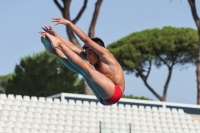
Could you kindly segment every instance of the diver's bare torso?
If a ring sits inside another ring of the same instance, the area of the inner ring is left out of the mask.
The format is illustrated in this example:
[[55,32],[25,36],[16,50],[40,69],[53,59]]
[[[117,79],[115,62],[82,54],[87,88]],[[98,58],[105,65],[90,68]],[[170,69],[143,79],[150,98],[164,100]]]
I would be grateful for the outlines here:
[[93,66],[95,67],[95,69],[107,77],[115,84],[116,84],[121,87],[122,91],[123,92],[124,92],[125,84],[124,78],[124,74],[122,69],[120,65],[117,61],[113,56],[111,53],[107,53],[107,54],[101,57],[99,55],[99,60],[97,64]]

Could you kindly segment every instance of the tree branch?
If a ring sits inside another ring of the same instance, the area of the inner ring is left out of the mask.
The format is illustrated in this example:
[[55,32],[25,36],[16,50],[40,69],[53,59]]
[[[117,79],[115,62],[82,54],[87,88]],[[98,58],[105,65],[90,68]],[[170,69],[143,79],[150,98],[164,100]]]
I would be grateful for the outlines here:
[[63,8],[59,3],[57,0],[54,0],[54,2],[61,12],[63,12]]
[[[62,13],[64,18],[70,20],[71,21],[70,17],[70,13],[69,9],[70,9],[71,0],[62,0],[64,5],[64,8]],[[67,27],[67,26],[66,25],[66,27]]]
[[136,75],[141,77],[143,81],[144,80],[145,81],[146,80],[146,76],[143,74],[143,70],[141,70],[137,68],[135,68],[137,72],[137,74]]
[[188,1],[190,5],[193,17],[194,21],[197,22],[195,21],[199,20],[199,18],[197,14],[196,9],[195,0],[188,0]]
[[86,7],[88,0],[85,0],[84,3],[83,7],[81,9],[78,14],[74,20],[72,20],[72,24],[73,22],[74,24],[79,20],[83,13],[86,8]]
[[146,81],[150,73],[152,64],[151,60],[149,60],[149,66],[148,71],[146,77]]
[[[69,40],[75,45],[79,48],[82,49],[81,45],[80,44],[76,38],[74,33],[71,28],[70,29],[67,25],[66,28],[66,29]],[[62,0],[64,5],[64,7],[62,11],[62,14],[64,18],[70,20],[71,21],[70,17],[70,13],[69,9],[71,2],[71,0]]]
[[168,67],[170,67],[165,60],[161,58],[159,54],[157,54],[157,55],[162,62]]
[[163,101],[163,98],[155,92],[153,88],[151,87],[150,86],[147,82],[148,81],[144,81],[145,84],[148,89],[161,101]]
[[93,36],[94,38],[94,30],[96,23],[100,8],[101,4],[103,0],[97,0],[96,4],[95,5],[95,9],[93,15],[93,16],[89,29],[88,36],[92,38]]
[[189,4],[190,5],[193,18],[197,26],[199,34],[200,36],[200,20],[197,14],[196,7],[195,0],[188,0]]

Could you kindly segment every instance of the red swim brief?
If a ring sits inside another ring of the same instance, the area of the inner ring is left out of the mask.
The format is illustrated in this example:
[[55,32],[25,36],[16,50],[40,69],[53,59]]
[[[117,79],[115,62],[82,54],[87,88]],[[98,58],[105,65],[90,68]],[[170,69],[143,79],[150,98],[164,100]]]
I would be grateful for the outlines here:
[[122,96],[122,91],[120,87],[121,86],[119,86],[115,84],[115,91],[113,95],[109,98],[108,99],[104,99],[104,100],[100,98],[100,103],[104,105],[110,105],[114,104],[118,102]]

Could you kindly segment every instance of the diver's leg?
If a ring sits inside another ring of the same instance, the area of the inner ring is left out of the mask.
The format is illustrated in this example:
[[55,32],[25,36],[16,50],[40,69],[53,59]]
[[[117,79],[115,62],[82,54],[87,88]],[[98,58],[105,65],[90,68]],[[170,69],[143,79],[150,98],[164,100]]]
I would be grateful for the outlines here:
[[71,64],[68,60],[66,56],[64,58],[60,56],[63,56],[60,54],[63,54],[64,55],[61,50],[57,49],[56,48],[56,52],[59,56],[58,57],[63,64],[69,69],[79,74],[81,74],[90,88],[97,98],[99,102],[100,100],[100,96],[99,95],[94,88],[87,78],[86,79],[85,75],[82,75],[81,72]]
[[[83,76],[81,73],[78,69],[73,66],[68,60],[66,56],[64,58],[59,56],[58,57],[63,64],[69,69],[79,74],[81,74],[83,77],[85,80],[87,84],[90,88],[96,97],[97,97],[98,101],[100,101],[100,96],[99,95],[94,88],[87,78],[86,78],[84,74]],[[56,51],[58,52],[57,49]],[[61,50],[60,52],[62,52]]]
[[[72,71],[73,71],[80,74],[81,72],[76,68],[72,65],[71,64],[68,60],[67,58],[61,50],[57,49],[53,49],[50,42],[47,38],[41,38],[41,40],[46,49],[47,53],[56,55],[65,66]],[[85,80],[88,85],[99,101],[100,101],[100,97],[98,93],[96,91],[92,85],[84,75],[81,76],[83,76]]]

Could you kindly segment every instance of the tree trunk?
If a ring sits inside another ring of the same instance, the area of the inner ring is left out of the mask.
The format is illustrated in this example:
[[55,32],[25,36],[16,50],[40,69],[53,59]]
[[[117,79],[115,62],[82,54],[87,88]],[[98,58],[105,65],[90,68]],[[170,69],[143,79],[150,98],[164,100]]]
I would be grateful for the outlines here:
[[197,104],[200,104],[200,20],[197,14],[196,9],[195,0],[188,0],[188,2],[191,8],[192,15],[198,30],[199,39],[198,48],[198,56],[196,62],[196,68],[197,84]]
[[199,52],[198,57],[196,61],[196,69],[197,83],[197,104],[200,104],[200,55],[199,57],[200,53]]
[[136,67],[137,74],[136,75],[140,76],[145,85],[149,90],[150,91],[154,94],[155,98],[156,97],[161,101],[162,101],[162,97],[157,93],[156,92],[148,83],[147,80],[151,71],[152,64],[152,60],[149,60],[149,66],[147,70],[146,69],[147,73],[145,76],[143,73],[144,70],[142,70],[138,68],[138,70]]
[[95,5],[95,9],[93,15],[93,16],[89,29],[88,36],[92,38],[93,38],[95,33],[94,32],[95,27],[99,12],[101,4],[103,0],[98,0]]
[[166,101],[167,92],[169,84],[172,74],[173,67],[174,63],[172,66],[168,68],[169,72],[168,75],[164,88],[162,99],[164,101]]

